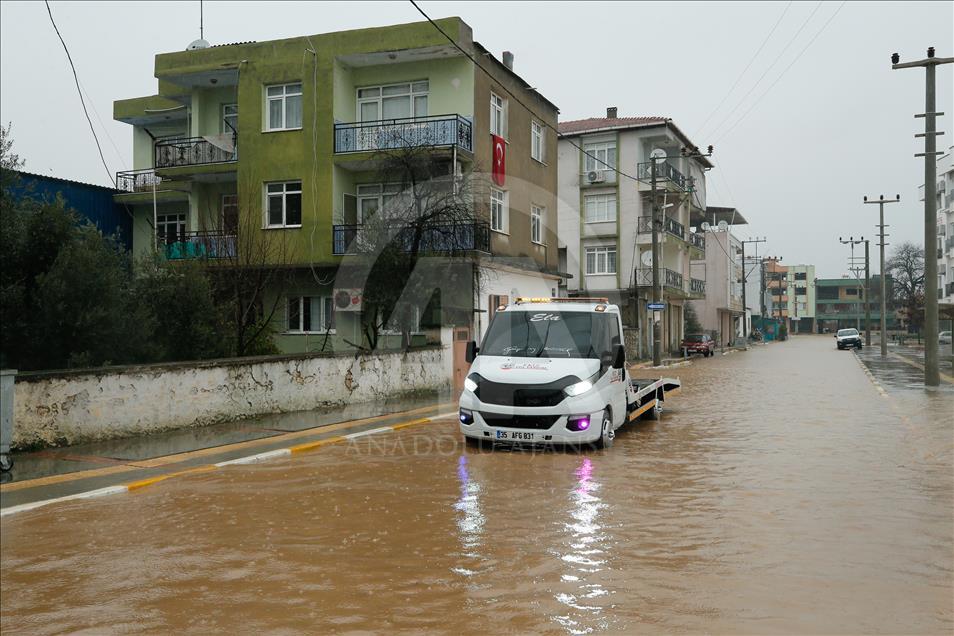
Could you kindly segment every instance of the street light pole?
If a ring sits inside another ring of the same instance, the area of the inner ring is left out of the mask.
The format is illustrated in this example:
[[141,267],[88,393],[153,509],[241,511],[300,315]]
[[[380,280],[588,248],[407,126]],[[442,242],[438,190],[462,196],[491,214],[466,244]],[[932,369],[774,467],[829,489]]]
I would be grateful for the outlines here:
[[887,201],[882,193],[877,201],[869,201],[866,195],[864,198],[864,204],[879,204],[879,222],[878,226],[879,230],[880,264],[880,309],[881,357],[885,358],[887,354],[886,311],[886,282],[885,259],[885,248],[887,244],[884,239],[889,235],[885,233],[885,228],[889,226],[884,223],[884,204],[889,203],[896,203],[900,201],[900,195],[896,194],[896,199]]
[[925,151],[914,156],[924,156],[924,243],[925,349],[924,382],[926,386],[938,386],[940,382],[938,360],[938,333],[936,215],[936,155],[943,153],[936,151],[936,137],[943,133],[936,130],[936,117],[944,114],[936,111],[936,69],[937,65],[954,63],[954,58],[936,58],[934,47],[928,47],[927,58],[913,62],[899,63],[900,57],[896,52],[892,56],[892,69],[924,67],[926,75],[925,104],[925,112],[914,116],[925,119],[925,131],[914,136],[925,138]]
[[865,248],[865,288],[864,295],[865,317],[865,331],[866,341],[865,346],[870,348],[871,344],[870,302],[870,276],[869,253],[869,240],[864,240]]
[[[859,272],[855,262],[854,251],[854,246],[857,244],[866,243],[866,264],[865,268],[867,271],[867,241],[862,237],[856,241],[852,235],[848,240],[844,240],[839,236],[839,243],[850,245],[851,253],[849,260],[849,269],[855,276],[862,297],[863,307],[867,306],[867,296],[866,292],[867,282],[865,287],[861,287]],[[868,330],[868,340],[870,345],[870,330],[869,317],[866,311],[866,330]],[[860,323],[860,313],[856,318],[856,329],[860,332],[861,328]]]
[[742,272],[743,276],[742,285],[743,315],[743,334],[747,347],[748,339],[747,312],[748,310],[746,292],[747,277],[746,266],[745,245],[748,243],[756,244],[766,242],[764,237],[761,239],[753,239],[741,241],[742,251]]

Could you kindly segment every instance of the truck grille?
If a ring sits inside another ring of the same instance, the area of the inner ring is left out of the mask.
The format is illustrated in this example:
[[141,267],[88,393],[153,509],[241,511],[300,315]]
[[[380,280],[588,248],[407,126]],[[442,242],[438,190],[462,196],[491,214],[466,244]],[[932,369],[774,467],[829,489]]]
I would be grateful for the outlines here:
[[506,406],[525,407],[546,407],[558,405],[565,399],[564,388],[580,381],[576,376],[568,376],[551,383],[534,385],[491,382],[474,374],[470,376],[476,381],[478,386],[475,394],[482,403]]
[[515,415],[479,412],[487,425],[502,428],[530,429],[537,430],[544,430],[548,429],[559,419],[560,415]]

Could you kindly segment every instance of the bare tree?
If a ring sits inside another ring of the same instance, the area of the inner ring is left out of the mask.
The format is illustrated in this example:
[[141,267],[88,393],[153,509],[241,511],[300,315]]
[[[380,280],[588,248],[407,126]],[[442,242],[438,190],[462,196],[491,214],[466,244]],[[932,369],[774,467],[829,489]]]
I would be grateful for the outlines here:
[[918,327],[922,324],[924,308],[924,287],[926,283],[924,275],[924,248],[908,241],[897,246],[885,266],[893,279],[893,289],[896,302],[902,307],[911,326]]

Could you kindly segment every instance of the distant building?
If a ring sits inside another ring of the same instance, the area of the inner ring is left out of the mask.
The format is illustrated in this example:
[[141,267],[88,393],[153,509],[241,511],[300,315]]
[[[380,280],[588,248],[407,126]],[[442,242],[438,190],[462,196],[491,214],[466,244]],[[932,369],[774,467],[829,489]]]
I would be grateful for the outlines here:
[[787,314],[789,319],[791,333],[811,333],[815,331],[815,310],[816,306],[815,299],[816,292],[815,283],[815,266],[802,264],[787,266],[789,295],[791,299],[789,305]]
[[[865,313],[863,299],[863,279],[859,282],[854,276],[840,278],[815,280],[815,320],[819,331],[834,331],[845,328],[856,328],[863,332],[865,328]],[[869,296],[871,331],[877,331],[880,327],[880,275],[875,275],[870,277],[870,291]],[[892,298],[892,281],[889,276],[886,280],[886,290],[889,301],[886,317],[886,326],[888,330],[899,329],[899,322],[890,299]]]
[[[937,234],[937,291],[940,319],[954,319],[954,146],[950,146],[945,154],[939,156],[937,162],[938,179],[936,188]],[[924,185],[921,185],[919,190],[920,200],[924,200]]]
[[117,236],[127,250],[132,248],[133,218],[123,205],[116,203],[113,198],[117,189],[50,176],[18,171],[12,171],[18,177],[8,189],[13,197],[27,196],[44,201],[53,201],[58,195],[62,197],[67,207],[73,210],[82,218],[92,223],[104,234]]

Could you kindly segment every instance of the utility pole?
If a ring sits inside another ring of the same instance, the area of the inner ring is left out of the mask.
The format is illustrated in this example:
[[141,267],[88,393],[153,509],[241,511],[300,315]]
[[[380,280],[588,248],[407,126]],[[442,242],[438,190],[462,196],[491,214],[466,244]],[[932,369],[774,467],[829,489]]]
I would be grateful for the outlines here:
[[[856,241],[852,235],[848,240],[844,240],[839,236],[839,243],[850,245],[851,253],[849,260],[849,269],[855,277],[862,297],[863,307],[867,304],[865,290],[861,285],[859,270],[860,268],[856,267],[856,263],[854,255],[854,246],[857,244],[866,243],[866,256],[867,254],[867,241],[862,237]],[[860,317],[860,313],[856,318],[856,329],[861,332]],[[866,312],[866,329],[868,329],[868,317]],[[867,336],[870,342],[870,330]]]
[[900,195],[896,193],[896,199],[887,201],[882,193],[877,201],[869,201],[866,195],[864,198],[864,204],[879,204],[879,222],[878,226],[879,230],[880,264],[880,310],[881,358],[887,357],[886,310],[886,292],[885,248],[888,244],[885,242],[885,238],[890,235],[885,233],[885,228],[889,226],[884,223],[884,205],[888,203],[896,203],[900,201]]
[[[756,244],[766,242],[766,238],[752,239],[741,241],[742,251],[742,271],[743,275],[742,284],[743,316],[743,334],[747,347],[748,339],[747,313],[748,311],[746,293],[747,274],[746,269],[745,245],[748,243]],[[756,254],[758,248],[756,246]]]
[[899,53],[892,54],[892,69],[919,67],[925,67],[926,88],[925,93],[925,112],[914,116],[925,119],[925,133],[918,133],[914,137],[923,137],[925,141],[925,151],[914,156],[924,156],[924,239],[925,349],[924,382],[926,386],[938,386],[940,382],[938,362],[938,336],[936,210],[936,155],[943,154],[936,150],[936,137],[944,133],[936,130],[936,117],[944,114],[936,111],[936,69],[937,65],[954,63],[954,57],[936,59],[934,46],[927,49],[927,58],[913,62],[901,63]]
[[870,301],[870,275],[869,252],[869,239],[864,241],[865,247],[865,288],[864,295],[865,317],[865,329],[866,341],[865,346],[870,348],[871,344]]
[[[653,304],[658,306],[662,301],[662,289],[660,277],[661,251],[659,236],[662,226],[662,221],[659,217],[659,208],[657,200],[657,161],[655,157],[650,160],[651,176],[652,218],[652,231],[651,235],[652,245],[652,294]],[[662,363],[662,351],[660,316],[662,312],[653,309],[653,367],[659,367]]]

